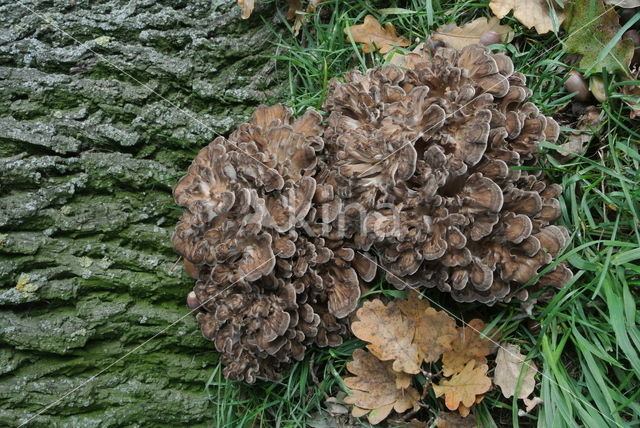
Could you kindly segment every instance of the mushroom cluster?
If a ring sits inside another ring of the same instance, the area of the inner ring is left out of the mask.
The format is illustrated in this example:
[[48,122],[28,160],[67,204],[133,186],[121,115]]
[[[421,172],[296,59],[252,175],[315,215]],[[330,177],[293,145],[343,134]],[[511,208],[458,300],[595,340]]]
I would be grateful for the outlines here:
[[311,111],[294,120],[290,110],[280,104],[271,107],[259,106],[249,123],[243,124],[227,138],[220,137],[201,150],[185,175],[174,188],[174,199],[185,208],[173,237],[174,247],[184,258],[188,271],[197,281],[189,300],[191,308],[198,308],[197,319],[206,338],[213,341],[225,366],[224,373],[230,379],[254,382],[256,378],[275,379],[291,361],[302,359],[307,346],[337,346],[348,333],[347,316],[355,310],[360,296],[360,278],[371,280],[375,275],[375,264],[333,233],[331,225],[338,213],[333,190],[317,173],[318,154],[323,151],[321,116]]
[[[552,118],[544,116],[535,105],[527,101],[532,91],[525,86],[525,76],[515,71],[511,60],[505,55],[491,53],[483,46],[473,45],[458,51],[446,48],[409,56],[405,70],[393,65],[371,69],[364,75],[356,71],[349,73],[345,82],[333,80],[325,106],[330,115],[325,135],[326,150],[335,162],[332,180],[338,193],[346,202],[364,207],[366,213],[356,231],[354,242],[360,250],[374,249],[390,283],[399,288],[436,287],[461,302],[477,301],[490,304],[515,297],[526,300],[528,294],[524,286],[555,258],[568,239],[566,229],[551,224],[562,214],[557,197],[562,191],[558,185],[545,183],[535,166],[539,142],[558,139],[559,126]],[[566,264],[560,264],[537,281],[537,285],[562,287],[572,275]]]
[[555,257],[568,240],[566,229],[552,224],[560,215],[559,186],[546,183],[536,166],[538,142],[557,140],[559,126],[526,99],[532,94],[508,57],[475,45],[459,51],[443,48],[408,56],[404,67],[390,65],[347,74],[344,81],[332,80],[324,108],[329,114],[326,126],[317,112],[309,111],[297,119],[282,105],[258,107],[250,122],[243,124],[227,138],[219,137],[201,151],[174,190],[175,201],[185,208],[173,238],[174,247],[183,257],[188,273],[198,281],[188,299],[206,338],[214,342],[230,379],[254,382],[256,378],[275,379],[294,361],[301,360],[309,346],[336,346],[349,334],[348,317],[356,308],[363,287],[375,277],[378,263],[388,282],[399,288],[436,287],[461,302],[477,301],[489,304],[514,298],[527,299],[527,287],[562,286],[572,275],[564,263],[529,284]]

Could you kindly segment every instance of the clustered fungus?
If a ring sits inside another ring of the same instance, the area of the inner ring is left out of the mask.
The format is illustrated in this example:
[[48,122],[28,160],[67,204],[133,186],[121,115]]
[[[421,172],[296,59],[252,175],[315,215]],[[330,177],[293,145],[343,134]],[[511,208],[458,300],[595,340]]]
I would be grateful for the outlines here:
[[[555,258],[568,239],[566,229],[552,224],[560,215],[559,186],[546,183],[536,166],[538,142],[557,140],[559,125],[526,99],[531,95],[523,75],[515,71],[509,58],[476,45],[458,51],[446,48],[411,55],[403,68],[392,65],[347,74],[345,81],[332,81],[324,108],[330,114],[325,126],[320,115],[310,110],[295,120],[290,110],[280,105],[258,108],[249,123],[243,124],[227,138],[219,137],[201,151],[173,192],[177,203],[185,208],[173,238],[174,247],[183,256],[190,275],[198,280],[187,302],[197,313],[204,336],[214,342],[230,379],[252,382],[257,378],[275,379],[292,361],[301,360],[308,346],[335,346],[348,336],[348,316],[355,310],[363,287],[376,276],[378,262],[388,282],[399,288],[436,287],[461,302],[477,301],[489,304],[514,298],[526,300],[528,283]],[[565,264],[560,264],[529,286],[563,286],[572,275]]]
[[[535,105],[527,101],[532,91],[525,86],[525,76],[515,71],[511,60],[505,55],[491,53],[483,47],[475,45],[460,50],[439,48],[433,54],[413,55],[404,70],[394,65],[371,69],[364,75],[356,71],[346,75],[346,82],[333,81],[324,107],[330,114],[325,135],[326,151],[336,160],[333,171],[338,193],[348,202],[361,204],[368,211],[354,241],[362,251],[374,248],[388,281],[397,287],[437,287],[462,303],[475,301],[490,304],[515,297],[525,300],[528,294],[523,286],[553,260],[569,239],[565,229],[551,224],[560,217],[559,185],[544,183],[540,170],[530,169],[536,165],[538,142],[558,139],[559,126],[552,118],[544,116]],[[537,285],[563,286],[572,275],[564,263],[540,278]]]

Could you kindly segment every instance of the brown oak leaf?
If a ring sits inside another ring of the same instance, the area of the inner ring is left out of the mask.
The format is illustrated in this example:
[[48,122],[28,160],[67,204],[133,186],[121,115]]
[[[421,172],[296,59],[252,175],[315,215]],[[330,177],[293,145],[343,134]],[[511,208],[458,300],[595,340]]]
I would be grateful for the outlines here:
[[417,345],[424,362],[434,362],[438,360],[443,353],[452,350],[452,343],[457,337],[457,332],[455,320],[447,315],[444,311],[437,311],[433,308],[428,308],[420,318],[416,322],[414,341]]
[[507,343],[503,343],[496,356],[496,364],[494,374],[494,383],[499,386],[503,394],[506,398],[510,398],[516,393],[516,389],[520,375],[524,367],[524,372],[520,381],[520,387],[518,393],[518,398],[523,399],[528,397],[535,390],[535,381],[534,377],[537,372],[537,367],[533,361],[525,362],[525,356],[521,354],[519,346]]
[[456,321],[443,311],[438,311],[430,307],[429,303],[424,299],[419,299],[419,295],[415,292],[411,292],[406,300],[397,300],[396,303],[400,308],[404,315],[414,322],[415,330],[413,341],[417,346],[422,359],[426,362],[436,362],[444,352],[452,349],[452,343],[457,337]]
[[390,362],[381,361],[373,355],[359,348],[352,355],[353,361],[347,363],[347,370],[356,376],[344,379],[345,384],[350,390],[350,394],[343,401],[353,405],[352,414],[355,418],[367,415],[370,424],[378,424],[388,416],[392,410],[402,413],[411,408],[418,411],[420,394],[412,387],[400,389],[396,387],[397,378],[403,376],[407,377],[407,374],[395,372],[392,368]]
[[346,27],[344,33],[355,42],[359,43],[363,43],[362,50],[366,53],[372,52],[376,50],[383,54],[387,53],[395,47],[402,47],[409,46],[410,43],[408,39],[397,35],[395,28],[392,24],[388,23],[383,27],[373,15],[367,15],[363,24]]
[[397,299],[393,301],[397,304],[400,309],[405,316],[414,321],[423,314],[425,310],[431,307],[429,303],[426,299],[420,299],[419,293],[413,290],[412,290],[407,293],[407,299]]
[[438,28],[436,32],[431,35],[431,39],[441,41],[449,47],[459,50],[467,46],[480,42],[480,36],[488,31],[494,31],[499,34],[502,41],[506,43],[510,42],[514,36],[513,30],[508,25],[500,25],[499,20],[494,17],[488,20],[483,17],[474,20],[460,27],[453,23],[448,24]]
[[285,16],[287,20],[293,20],[294,22],[292,27],[293,29],[294,35],[298,35],[300,30],[302,26],[304,15],[298,13],[296,12],[304,10],[303,6],[300,0],[288,0],[288,5],[289,7]]
[[308,5],[307,8],[307,12],[311,12],[315,11],[315,10],[319,4],[324,2],[327,0],[310,0]]
[[383,361],[393,360],[393,371],[415,374],[420,372],[421,357],[417,347],[413,342],[415,328],[414,322],[404,316],[398,305],[391,303],[385,306],[381,300],[367,301],[356,313],[358,320],[352,323],[351,328],[355,336],[370,343],[367,347],[373,355]]
[[[460,404],[457,410],[460,415],[464,418],[465,418],[470,414],[471,408],[471,407],[464,406],[464,404]],[[484,399],[484,395],[480,395],[476,397],[476,400],[474,404],[478,404],[479,403]]]
[[[559,25],[564,19],[564,14],[561,10],[551,9],[547,0],[491,0],[489,6],[494,14],[500,19],[507,15],[513,9],[513,16],[524,25],[528,28],[535,27],[537,34],[543,34],[552,31],[557,32]],[[556,18],[555,26],[553,17],[554,13]]]
[[476,402],[477,396],[486,393],[491,387],[491,380],[486,374],[489,367],[485,364],[477,364],[475,360],[471,360],[465,366],[462,371],[456,374],[450,379],[445,379],[438,385],[433,384],[433,389],[436,397],[445,396],[445,405],[450,410],[457,410],[460,404],[470,408]]
[[296,12],[300,10],[303,10],[303,6],[300,0],[287,0],[288,5],[288,9],[286,14],[285,16],[287,20],[293,20],[296,16]]
[[480,364],[487,363],[486,356],[492,353],[495,346],[493,342],[490,338],[480,334],[485,329],[485,324],[479,319],[473,319],[467,325],[458,329],[457,337],[452,343],[452,349],[444,353],[442,359],[444,376],[450,376],[461,371],[466,366],[469,361],[474,360]]

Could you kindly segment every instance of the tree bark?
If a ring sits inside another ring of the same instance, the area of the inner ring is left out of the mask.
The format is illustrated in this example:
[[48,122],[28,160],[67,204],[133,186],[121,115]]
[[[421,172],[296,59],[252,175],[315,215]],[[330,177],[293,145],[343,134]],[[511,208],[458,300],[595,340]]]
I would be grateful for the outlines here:
[[257,104],[270,103],[281,93],[273,60],[264,57],[272,53],[273,25],[262,23],[274,14],[260,9],[260,2],[250,20],[242,21],[234,0],[123,0],[89,1],[3,0],[0,4],[0,426],[14,426],[32,419],[28,426],[101,427],[130,426],[210,426],[212,407],[203,388],[217,359],[212,345],[203,339],[183,300],[192,286],[171,246],[170,236],[180,212],[171,198],[171,189],[201,147],[248,118]]

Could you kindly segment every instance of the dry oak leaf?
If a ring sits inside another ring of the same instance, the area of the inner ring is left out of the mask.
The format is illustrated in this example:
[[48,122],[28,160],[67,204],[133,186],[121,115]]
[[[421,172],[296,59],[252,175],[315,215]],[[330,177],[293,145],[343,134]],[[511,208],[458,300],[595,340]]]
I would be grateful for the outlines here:
[[[513,9],[513,16],[524,25],[528,28],[534,28],[538,34],[543,34],[550,31],[557,32],[559,25],[564,21],[564,13],[560,10],[551,9],[547,0],[491,0],[489,6],[494,14],[500,19],[507,15]],[[556,14],[556,21],[554,26],[553,14]]]
[[444,353],[442,359],[444,376],[450,376],[463,370],[469,361],[473,360],[481,364],[486,363],[486,356],[492,353],[494,349],[494,344],[490,338],[480,334],[485,329],[485,324],[479,319],[473,319],[465,326],[458,329],[457,337],[452,343],[452,349]]
[[373,355],[383,361],[393,360],[393,370],[413,374],[419,373],[421,360],[417,347],[413,342],[415,328],[413,322],[405,316],[397,305],[392,302],[385,306],[379,299],[366,302],[356,313],[358,320],[352,323],[351,328],[355,336],[370,343],[367,347]]
[[587,149],[587,145],[595,135],[603,119],[602,110],[595,106],[587,106],[584,113],[579,118],[573,130],[564,133],[567,137],[565,142],[559,145],[560,149],[556,149],[565,160],[573,159],[578,155],[583,155]]
[[296,16],[296,12],[300,10],[303,10],[303,6],[300,0],[289,0],[287,1],[288,5],[288,9],[287,12],[285,16],[287,20],[293,20]]
[[429,305],[428,301],[419,299],[418,293],[411,292],[406,300],[397,300],[396,303],[400,308],[404,315],[414,322],[415,330],[413,341],[417,346],[421,358],[426,362],[434,362],[438,360],[443,353],[452,349],[452,342],[457,338],[457,330],[455,320],[449,316],[443,311],[437,311]]
[[[464,404],[460,404],[457,410],[460,415],[464,418],[465,418],[470,414],[471,408],[463,405]],[[484,395],[480,395],[476,397],[476,400],[474,404],[478,404],[484,399]]]
[[406,54],[400,53],[396,51],[392,55],[390,59],[389,63],[406,69],[409,68],[414,68],[415,64],[419,62],[423,62],[426,54],[428,48],[426,46],[424,42],[418,44],[412,51]]
[[519,416],[524,416],[524,415],[529,413],[538,405],[544,402],[540,397],[533,397],[532,399],[526,398],[523,399],[523,403],[525,404],[525,410],[524,412],[521,410],[518,412]]
[[420,299],[420,294],[413,290],[412,290],[407,293],[407,299],[398,299],[394,300],[395,303],[400,309],[404,315],[415,322],[417,318],[423,315],[424,311],[431,307],[429,303],[426,299]]
[[411,408],[419,410],[419,393],[413,388],[400,389],[396,387],[397,377],[409,375],[395,372],[391,367],[391,363],[382,361],[362,349],[358,349],[352,354],[353,361],[347,363],[347,369],[356,377],[349,377],[344,380],[345,385],[350,389],[350,394],[343,401],[353,405],[352,416],[357,417],[367,415],[369,422],[374,425],[379,423],[387,417],[393,409],[400,414]]
[[459,28],[455,23],[450,23],[440,27],[429,37],[433,40],[441,41],[449,47],[459,50],[467,46],[479,43],[481,35],[488,31],[494,31],[500,35],[501,39],[504,43],[508,43],[514,38],[514,33],[510,26],[500,24],[498,19],[494,17],[488,20],[484,17],[473,20]]
[[310,0],[308,5],[307,8],[307,12],[311,12],[315,11],[315,10],[319,4],[324,2],[327,0]]
[[499,386],[504,396],[507,398],[514,396],[520,375],[524,366],[525,372],[521,378],[519,391],[517,395],[519,399],[524,399],[530,395],[535,389],[535,381],[534,377],[537,371],[537,367],[533,361],[525,362],[525,356],[520,353],[520,347],[516,345],[504,342],[498,351],[496,358],[496,364],[494,374],[494,383]]
[[303,6],[300,0],[288,0],[288,5],[289,7],[285,16],[287,20],[294,20],[293,27],[292,25],[294,35],[298,35],[303,23],[304,15],[296,13],[300,11],[304,10]]
[[477,424],[476,417],[473,415],[469,417],[463,417],[456,413],[443,412],[438,415],[437,420],[435,420],[437,428],[476,428]]
[[445,379],[438,385],[434,384],[433,389],[436,397],[445,396],[445,405],[450,410],[456,410],[461,403],[466,407],[470,407],[476,403],[477,396],[486,393],[492,386],[491,380],[486,374],[488,370],[488,365],[484,364],[477,365],[473,359],[467,363],[462,371],[456,374],[450,379]]
[[238,0],[237,5],[242,8],[241,17],[243,19],[248,19],[251,15],[253,11],[254,7],[255,0]]
[[373,15],[367,15],[363,24],[346,27],[344,31],[349,38],[358,43],[364,43],[362,50],[366,53],[372,52],[376,50],[383,54],[387,53],[395,47],[408,47],[410,43],[408,39],[397,35],[395,28],[392,24],[388,23],[383,27]]

